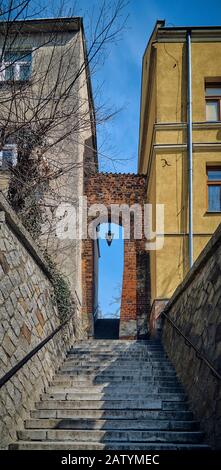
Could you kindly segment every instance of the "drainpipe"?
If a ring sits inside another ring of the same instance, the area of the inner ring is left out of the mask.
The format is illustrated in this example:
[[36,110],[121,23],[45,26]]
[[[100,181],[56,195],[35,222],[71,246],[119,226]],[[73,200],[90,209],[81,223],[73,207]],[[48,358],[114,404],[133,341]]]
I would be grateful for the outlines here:
[[192,87],[191,52],[191,30],[188,30],[187,33],[187,143],[188,165],[188,177],[189,209],[189,267],[191,268],[193,264],[193,161],[192,130]]

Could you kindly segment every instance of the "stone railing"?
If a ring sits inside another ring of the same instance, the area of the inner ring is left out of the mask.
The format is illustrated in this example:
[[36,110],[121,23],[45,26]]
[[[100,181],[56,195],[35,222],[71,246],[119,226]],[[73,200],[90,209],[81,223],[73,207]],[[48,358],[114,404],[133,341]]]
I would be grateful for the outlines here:
[[[164,310],[182,332],[191,342],[204,358],[208,360],[217,372],[221,375],[221,224],[196,261],[181,285],[177,289]],[[168,321],[164,318],[162,335],[163,343],[169,357],[174,365],[179,378],[185,388],[192,410],[201,423],[201,427],[205,432],[206,439],[213,448],[221,448],[221,382],[208,365],[185,340]]]
[[[47,264],[38,248],[2,195],[0,195],[0,377],[2,377],[55,329],[60,323],[58,312],[53,299],[53,289]],[[38,396],[49,383],[64,358],[67,351],[75,340],[76,318],[76,313],[65,327],[61,330],[28,362],[0,389],[0,448],[6,448],[9,442],[16,439],[16,429],[23,427],[23,422]]]

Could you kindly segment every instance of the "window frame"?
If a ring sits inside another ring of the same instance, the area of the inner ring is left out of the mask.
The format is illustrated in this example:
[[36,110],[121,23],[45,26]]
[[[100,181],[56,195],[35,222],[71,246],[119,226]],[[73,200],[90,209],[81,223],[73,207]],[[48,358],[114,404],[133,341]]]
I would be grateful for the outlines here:
[[220,214],[221,212],[221,206],[219,211],[211,210],[209,208],[209,186],[220,186],[221,188],[221,179],[217,180],[209,180],[208,173],[208,171],[214,170],[212,171],[217,171],[221,172],[221,164],[216,164],[218,165],[208,165],[206,166],[207,184],[207,213],[216,214]]
[[[33,50],[31,49],[27,49],[29,50],[23,50],[5,51],[0,64],[0,83],[16,83],[20,82],[25,83],[30,81],[32,72],[32,54]],[[29,65],[30,67],[30,74],[28,78],[24,80],[20,78],[20,67],[24,65]],[[8,52],[13,53],[19,53],[23,54],[23,57],[19,60],[6,61],[4,57]],[[13,65],[14,73],[14,78],[10,79],[6,79],[5,76],[6,69]],[[31,56],[31,60],[29,61],[24,59],[29,55]]]
[[206,122],[217,122],[221,121],[221,95],[216,95],[206,96],[206,89],[209,88],[220,88],[221,90],[221,82],[217,81],[213,81],[215,82],[206,82],[205,85],[205,110],[207,114],[207,110],[206,106],[208,101],[212,101],[218,103],[218,121],[213,121],[207,120],[207,115],[206,118]]
[[[17,145],[14,143],[12,144],[5,144],[0,151],[0,171],[8,171],[15,166],[16,166],[17,162],[17,153],[18,153],[17,149]],[[5,162],[4,161],[4,151],[9,151],[11,150],[12,152],[12,160],[10,164],[8,164]]]

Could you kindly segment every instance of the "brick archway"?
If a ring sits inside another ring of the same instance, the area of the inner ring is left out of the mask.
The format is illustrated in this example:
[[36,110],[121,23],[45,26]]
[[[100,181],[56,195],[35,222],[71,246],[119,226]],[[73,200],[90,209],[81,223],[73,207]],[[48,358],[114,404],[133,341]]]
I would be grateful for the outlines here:
[[[144,338],[147,334],[147,314],[149,310],[149,301],[150,297],[149,286],[149,255],[145,248],[145,244],[144,239],[140,240],[134,239],[133,220],[131,222],[131,234],[130,239],[124,239],[124,263],[122,289],[120,315],[120,328],[119,337],[127,339]],[[137,203],[143,205],[145,198],[146,179],[143,175],[129,174],[97,173],[86,178],[85,183],[85,189],[84,193],[87,197],[88,207],[93,204],[104,204],[110,210],[112,204],[126,204],[130,206]],[[82,262],[82,274],[83,298],[82,311],[84,327],[89,336],[93,336],[94,330],[94,315],[96,291],[96,249],[95,242],[89,238],[83,241]],[[112,218],[111,222],[116,222]]]

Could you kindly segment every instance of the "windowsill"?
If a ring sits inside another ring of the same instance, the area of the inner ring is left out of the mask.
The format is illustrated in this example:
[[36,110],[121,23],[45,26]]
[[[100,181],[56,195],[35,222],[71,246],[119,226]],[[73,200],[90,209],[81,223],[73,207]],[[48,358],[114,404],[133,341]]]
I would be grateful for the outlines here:
[[23,86],[27,85],[31,85],[32,83],[31,79],[29,80],[1,80],[0,83],[0,87],[9,86],[18,86],[25,85]]
[[205,123],[212,124],[220,124],[221,122],[221,120],[214,120],[210,121],[208,120],[206,121],[205,122]]
[[220,215],[221,213],[221,211],[211,211],[207,210],[205,213],[205,215]]

